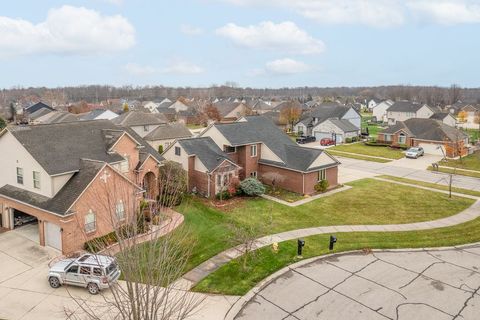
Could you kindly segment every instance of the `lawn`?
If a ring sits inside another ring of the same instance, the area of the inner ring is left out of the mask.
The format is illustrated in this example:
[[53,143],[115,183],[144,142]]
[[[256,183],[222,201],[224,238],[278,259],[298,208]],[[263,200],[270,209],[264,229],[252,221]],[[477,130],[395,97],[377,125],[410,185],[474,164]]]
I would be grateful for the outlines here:
[[[378,177],[380,178],[387,179],[389,180],[412,184],[436,189],[441,190],[448,191],[450,186],[433,183],[426,182],[398,177],[386,175],[382,175]],[[452,187],[452,192],[470,195],[480,197],[480,192],[462,188]]]
[[[480,218],[456,226],[420,231],[396,232],[382,233],[378,232],[352,233],[338,233],[334,252],[341,252],[353,250],[367,249],[389,249],[452,246],[480,241]],[[296,239],[279,243],[279,249],[276,254],[270,246],[259,249],[254,255],[250,255],[247,261],[247,267],[245,271],[239,259],[233,260],[210,275],[194,287],[194,291],[234,295],[244,295],[259,282],[271,274],[291,264],[300,261],[296,257]],[[328,249],[329,234],[306,237],[303,253],[303,259],[324,255],[330,253]]]
[[[462,175],[471,177],[480,178],[480,170],[479,172],[465,171],[460,169],[450,168],[443,168],[442,167],[438,168],[439,173],[440,172],[447,173],[453,173],[458,175]],[[434,171],[432,166],[428,166],[427,170]]]
[[361,155],[344,153],[329,149],[327,149],[327,152],[332,155],[337,156],[355,159],[359,160],[372,161],[372,162],[385,163],[391,162],[391,160],[377,158],[366,156]]
[[480,151],[476,152],[461,159],[463,160],[458,159],[456,160],[450,160],[440,162],[439,165],[442,166],[452,167],[461,169],[476,170],[480,171]]
[[261,198],[252,198],[237,202],[233,208],[225,211],[211,207],[208,201],[192,197],[176,209],[185,215],[185,225],[181,228],[187,228],[196,240],[187,269],[187,271],[216,254],[233,246],[232,242],[227,240],[232,236],[230,225],[254,225],[259,228],[258,236],[290,230],[317,226],[363,224],[387,224],[404,223],[433,220],[455,214],[469,207],[474,201],[466,198],[456,197],[449,199],[447,195],[426,190],[370,179],[365,179],[349,183],[353,188],[311,202],[297,207],[289,207]]
[[383,146],[368,146],[361,142],[357,143],[340,145],[330,148],[327,150],[340,151],[347,152],[357,154],[380,157],[391,159],[400,159],[404,157],[404,153],[401,150]]
[[362,118],[361,126],[362,132],[366,132],[366,128],[368,128],[369,132],[369,136],[376,139],[378,135],[378,132],[382,130],[382,127],[375,123],[368,123],[372,118],[373,117],[371,113],[363,113],[361,114]]
[[267,185],[265,185],[265,194],[271,196],[275,197],[282,200],[289,202],[295,202],[304,199],[304,196],[300,194],[293,192],[280,188],[276,188],[274,192],[271,186]]

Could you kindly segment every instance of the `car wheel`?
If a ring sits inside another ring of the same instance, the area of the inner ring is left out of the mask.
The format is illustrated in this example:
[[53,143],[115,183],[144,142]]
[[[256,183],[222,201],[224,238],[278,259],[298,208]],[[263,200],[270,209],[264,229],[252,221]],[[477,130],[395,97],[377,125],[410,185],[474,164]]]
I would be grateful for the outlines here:
[[90,294],[94,295],[98,294],[99,290],[99,288],[97,284],[93,283],[89,283],[87,286],[87,290],[88,290]]
[[50,277],[49,279],[49,283],[52,288],[59,288],[60,286],[60,282],[58,278],[56,277]]

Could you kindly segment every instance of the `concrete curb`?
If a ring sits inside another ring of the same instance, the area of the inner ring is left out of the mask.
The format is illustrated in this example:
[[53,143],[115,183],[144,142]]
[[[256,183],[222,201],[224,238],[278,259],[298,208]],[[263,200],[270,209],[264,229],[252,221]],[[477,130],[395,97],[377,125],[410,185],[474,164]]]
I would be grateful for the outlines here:
[[[351,250],[353,251],[348,251],[323,255],[303,260],[283,268],[270,275],[264,279],[248,292],[234,303],[228,311],[223,320],[233,320],[247,303],[258,293],[271,282],[288,271],[294,269],[298,268],[318,260],[325,259],[332,257],[363,253],[361,250]],[[372,249],[370,253],[399,252],[409,252],[432,251],[440,251],[464,249],[479,246],[480,242],[450,247],[418,248],[387,249]]]

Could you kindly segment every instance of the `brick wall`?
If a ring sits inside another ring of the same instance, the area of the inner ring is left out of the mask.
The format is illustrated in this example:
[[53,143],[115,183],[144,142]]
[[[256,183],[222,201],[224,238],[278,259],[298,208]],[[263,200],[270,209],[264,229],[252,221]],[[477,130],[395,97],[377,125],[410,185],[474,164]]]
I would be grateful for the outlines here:
[[251,155],[251,150],[250,145],[237,147],[237,163],[242,169],[240,172],[239,176],[241,180],[246,179],[244,178],[250,177],[250,174],[255,171],[259,172],[259,167],[258,160],[260,159],[261,149],[261,144],[257,144],[257,156],[253,157]]

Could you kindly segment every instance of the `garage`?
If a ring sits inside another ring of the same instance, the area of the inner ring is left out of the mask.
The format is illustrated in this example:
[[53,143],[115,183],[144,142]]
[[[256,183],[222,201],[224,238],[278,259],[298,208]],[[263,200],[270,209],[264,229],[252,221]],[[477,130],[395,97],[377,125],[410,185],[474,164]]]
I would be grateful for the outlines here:
[[[314,136],[316,137],[316,141],[320,141],[322,138],[326,138],[333,139],[334,134],[333,134],[329,132],[314,132]],[[341,134],[336,134],[336,143],[338,144],[343,143],[343,135]]]
[[440,144],[424,143],[419,143],[419,145],[418,146],[423,148],[426,155],[427,154],[443,156],[445,155],[445,150],[444,146]]
[[14,218],[9,221],[13,226],[11,224],[11,228],[17,233],[22,236],[36,243],[40,243],[39,235],[38,220],[35,216],[31,215],[19,210],[12,208],[11,213],[11,217]]
[[61,228],[57,225],[50,222],[45,222],[44,230],[45,234],[45,245],[61,251],[62,249],[62,243]]

